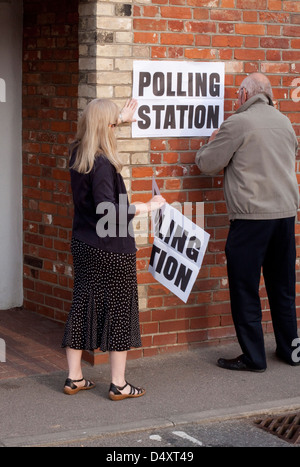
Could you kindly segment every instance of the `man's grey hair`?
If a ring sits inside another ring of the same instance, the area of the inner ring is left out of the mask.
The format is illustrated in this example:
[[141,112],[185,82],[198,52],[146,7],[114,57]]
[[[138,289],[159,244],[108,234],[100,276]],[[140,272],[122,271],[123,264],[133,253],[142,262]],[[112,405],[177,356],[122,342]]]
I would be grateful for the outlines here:
[[273,94],[271,84],[268,78],[264,75],[260,73],[253,73],[244,79],[240,87],[244,87],[247,91],[248,95],[248,98],[252,97],[260,93],[265,93],[272,101],[273,97]]

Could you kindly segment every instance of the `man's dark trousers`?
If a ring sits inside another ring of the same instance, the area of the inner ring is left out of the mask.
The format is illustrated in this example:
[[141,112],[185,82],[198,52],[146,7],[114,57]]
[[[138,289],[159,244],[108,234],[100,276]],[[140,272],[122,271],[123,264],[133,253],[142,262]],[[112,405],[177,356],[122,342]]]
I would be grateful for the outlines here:
[[226,253],[232,315],[239,343],[242,349],[244,362],[252,368],[263,369],[267,367],[263,331],[261,322],[262,318],[261,303],[259,293],[260,278],[262,270],[268,296],[277,348],[277,353],[290,364],[292,360],[291,355],[294,349],[292,342],[297,336],[297,324],[295,302],[295,264],[296,258],[295,235],[295,217],[289,218],[266,220],[242,220],[238,219],[231,222],[230,228],[226,244]]

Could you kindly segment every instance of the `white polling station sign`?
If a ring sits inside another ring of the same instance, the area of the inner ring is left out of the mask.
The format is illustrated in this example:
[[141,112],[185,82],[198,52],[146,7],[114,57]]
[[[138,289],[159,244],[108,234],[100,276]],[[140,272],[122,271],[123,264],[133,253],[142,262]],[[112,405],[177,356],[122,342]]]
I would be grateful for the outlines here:
[[[154,226],[154,239],[149,266],[149,270],[155,279],[186,303],[201,267],[209,239],[209,234],[186,217],[176,209],[166,203],[161,209],[157,210],[152,219]],[[153,194],[160,194],[154,179],[153,181]]]
[[138,99],[138,108],[135,117],[137,121],[132,124],[132,137],[161,137],[210,136],[215,129],[219,128],[224,118],[224,62],[196,62],[174,61],[148,61],[142,60],[133,62],[133,98]]

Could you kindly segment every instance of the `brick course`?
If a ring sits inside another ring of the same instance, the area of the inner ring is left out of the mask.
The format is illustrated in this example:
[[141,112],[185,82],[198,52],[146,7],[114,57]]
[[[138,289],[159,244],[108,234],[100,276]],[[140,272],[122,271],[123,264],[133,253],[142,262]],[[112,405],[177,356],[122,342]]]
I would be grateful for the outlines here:
[[[300,2],[275,0],[206,0],[80,1],[77,14],[77,1],[46,2],[36,11],[37,2],[27,0],[25,4],[24,55],[24,264],[25,307],[64,322],[71,300],[72,270],[69,247],[72,208],[67,167],[67,143],[74,133],[77,119],[77,99],[79,112],[93,97],[113,98],[121,107],[131,93],[133,60],[167,60],[224,61],[226,70],[225,119],[234,111],[237,88],[248,72],[260,71],[267,74],[272,83],[278,108],[290,117],[296,132],[300,137],[299,96]],[[130,352],[130,358],[184,350],[203,344],[215,344],[235,336],[230,314],[230,304],[224,250],[228,227],[228,222],[222,187],[222,173],[213,178],[201,175],[194,163],[196,151],[204,141],[196,138],[156,139],[132,140],[129,125],[118,128],[119,146],[125,165],[123,175],[132,201],[146,201],[151,195],[151,178],[155,175],[158,185],[168,202],[205,202],[205,227],[211,237],[204,263],[187,305],[183,303],[154,280],[147,271],[151,249],[151,238],[144,238],[138,231],[145,225],[146,219],[135,219],[138,249],[137,258],[143,348]],[[269,309],[262,280],[261,287],[264,327],[265,332],[271,332]],[[89,357],[97,363],[108,360],[106,355],[96,354]],[[298,223],[296,227],[298,246],[300,229]],[[297,158],[296,167],[299,179],[299,162]],[[78,44],[76,28],[79,23]]]
[[[225,107],[225,119],[234,111],[236,91],[246,74],[257,70],[267,74],[272,83],[278,108],[289,116],[299,136],[299,102],[293,102],[292,97],[298,83],[291,84],[297,76],[297,57],[299,53],[299,42],[296,38],[300,31],[294,28],[299,18],[297,2],[281,2],[261,0],[246,1],[240,0],[207,1],[203,0],[171,1],[150,1],[145,5],[135,2],[133,25],[136,42],[144,44],[144,54],[138,58],[149,59],[212,60],[225,62],[226,78]],[[147,187],[146,182],[155,174],[161,191],[169,202],[177,200],[194,202],[205,201],[205,228],[211,236],[207,253],[197,281],[186,306],[160,286],[154,283],[145,271],[140,271],[143,285],[147,287],[147,319],[152,323],[158,321],[160,338],[152,332],[149,340],[152,344],[151,353],[178,350],[184,345],[188,348],[201,343],[216,343],[235,336],[231,318],[229,295],[224,249],[228,228],[228,221],[222,187],[222,174],[212,178],[201,175],[194,163],[195,153],[203,141],[196,139],[179,138],[172,140],[153,139],[150,143],[150,165],[132,169],[132,199],[137,200],[145,192],[138,187]],[[262,279],[261,288],[264,328],[265,332],[271,332],[269,308]],[[147,245],[138,252],[138,257],[146,260],[149,252]]]
[[40,2],[24,0],[23,61],[23,206],[24,228],[24,307],[57,320],[64,320],[71,300],[72,268],[69,246],[72,220],[72,204],[67,166],[68,160],[68,145],[75,133],[77,117],[78,82],[78,2],[74,0],[46,1]]

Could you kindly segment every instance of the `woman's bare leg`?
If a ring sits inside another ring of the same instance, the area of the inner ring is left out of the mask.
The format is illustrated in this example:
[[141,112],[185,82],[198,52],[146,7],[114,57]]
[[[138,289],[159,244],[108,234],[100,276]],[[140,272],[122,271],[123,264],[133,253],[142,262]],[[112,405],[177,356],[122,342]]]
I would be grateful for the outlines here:
[[[72,349],[69,347],[66,348],[66,353],[68,365],[69,370],[68,377],[69,378],[73,380],[79,380],[83,378],[82,371],[81,362],[82,354],[82,350]],[[75,383],[77,387],[83,386],[85,383],[84,379],[82,382]]]
[[[127,351],[110,351],[109,354],[110,354],[111,376],[111,380],[113,384],[124,389],[118,390],[123,394],[129,394],[132,389],[131,384],[126,385],[125,373],[126,367],[127,355]],[[139,389],[136,387],[134,393],[137,394],[139,393]],[[143,389],[143,393],[145,392]]]
[[125,378],[125,374],[127,357],[127,351],[123,351],[119,352],[115,351],[111,351],[109,354],[110,356],[111,376],[111,382],[117,386],[122,387],[126,384]]

